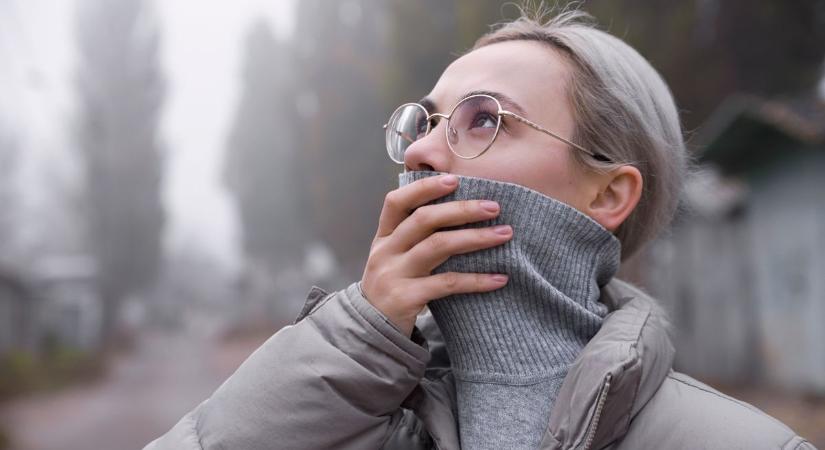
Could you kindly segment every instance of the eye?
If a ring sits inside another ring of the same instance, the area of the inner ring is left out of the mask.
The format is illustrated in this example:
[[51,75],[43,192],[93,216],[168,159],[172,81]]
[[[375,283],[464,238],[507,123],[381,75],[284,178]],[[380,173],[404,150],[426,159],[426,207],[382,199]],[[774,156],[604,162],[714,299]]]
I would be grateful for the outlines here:
[[421,117],[416,123],[416,132],[419,137],[423,136],[426,133],[427,129],[427,122],[426,117]]
[[472,123],[471,128],[495,128],[497,125],[497,117],[487,112],[480,111],[476,114]]

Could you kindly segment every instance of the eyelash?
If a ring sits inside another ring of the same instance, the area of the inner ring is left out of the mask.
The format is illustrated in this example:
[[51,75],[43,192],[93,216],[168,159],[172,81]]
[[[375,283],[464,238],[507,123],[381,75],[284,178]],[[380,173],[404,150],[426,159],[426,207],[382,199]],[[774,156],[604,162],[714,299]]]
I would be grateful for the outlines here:
[[[501,131],[503,131],[509,134],[510,127],[509,127],[508,123],[511,119],[505,116],[501,116],[501,123],[500,127]],[[435,117],[434,119],[431,119],[430,126],[431,129],[434,129],[437,125]],[[481,111],[476,111],[479,112],[483,112]]]
[[[505,132],[509,134],[509,127],[506,123],[508,118],[505,116],[501,116],[501,121],[500,130]],[[483,113],[488,114],[492,117],[494,117],[498,114],[493,113],[490,113],[485,111],[480,108],[476,108],[474,112],[474,114]]]

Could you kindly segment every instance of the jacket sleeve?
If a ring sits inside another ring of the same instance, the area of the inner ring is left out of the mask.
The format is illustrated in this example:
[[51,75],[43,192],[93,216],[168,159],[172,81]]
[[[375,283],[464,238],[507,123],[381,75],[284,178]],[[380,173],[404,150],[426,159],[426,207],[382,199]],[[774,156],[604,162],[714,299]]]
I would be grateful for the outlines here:
[[294,324],[279,331],[254,352],[211,397],[185,416],[166,434],[148,445],[146,449],[285,449],[379,449],[395,430],[410,423],[400,406],[421,381],[430,356],[423,338],[416,330],[412,339],[404,335],[362,296],[358,282],[329,296],[314,287],[304,310]]
[[811,443],[803,438],[799,436],[794,436],[781,448],[784,450],[817,450],[815,446]]

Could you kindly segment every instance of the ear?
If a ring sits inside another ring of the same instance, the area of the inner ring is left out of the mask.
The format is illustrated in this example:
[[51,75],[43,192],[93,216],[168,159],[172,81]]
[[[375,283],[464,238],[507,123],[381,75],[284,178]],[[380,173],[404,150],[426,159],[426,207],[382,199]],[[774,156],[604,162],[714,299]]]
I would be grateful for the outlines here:
[[629,165],[624,165],[601,176],[599,192],[589,205],[589,216],[608,230],[613,232],[622,224],[635,208],[640,200],[643,184],[642,176],[636,167]]

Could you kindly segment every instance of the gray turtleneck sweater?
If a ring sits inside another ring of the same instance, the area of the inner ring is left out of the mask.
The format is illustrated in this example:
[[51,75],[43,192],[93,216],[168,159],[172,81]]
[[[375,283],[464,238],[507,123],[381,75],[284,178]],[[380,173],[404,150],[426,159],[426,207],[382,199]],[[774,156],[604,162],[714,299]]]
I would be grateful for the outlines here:
[[[613,234],[574,208],[530,189],[515,184],[462,176],[455,192],[432,203],[476,199],[494,200],[500,204],[501,212],[497,218],[456,228],[484,227],[508,223],[514,230],[513,239],[505,245],[452,257],[433,272],[504,273],[509,275],[508,285],[489,293],[453,295],[430,302],[429,307],[444,337],[456,380],[459,433],[463,449],[537,449],[548,424],[552,406],[570,365],[600,327],[608,309],[598,301],[601,289],[613,276],[620,265],[620,244]],[[401,185],[439,173],[418,171],[400,174]]]

